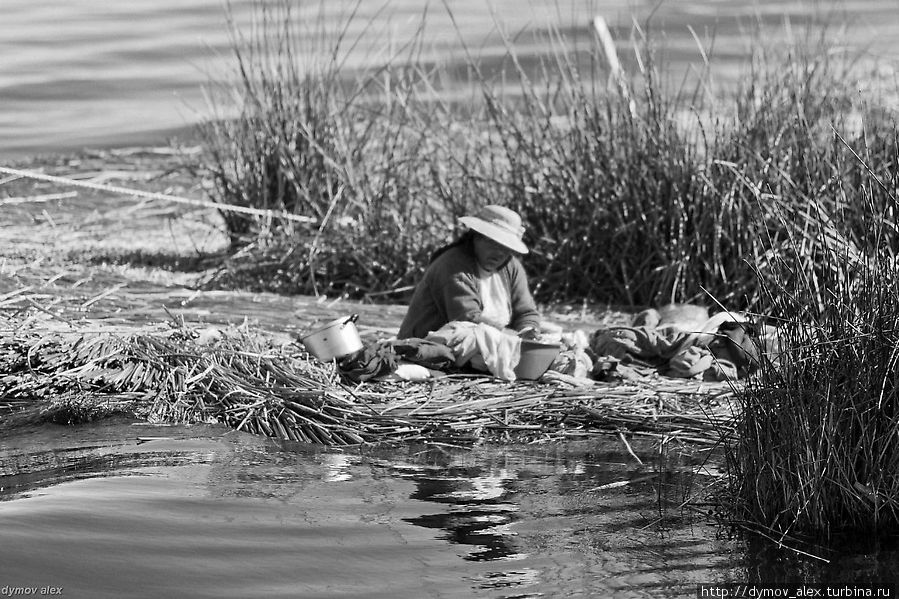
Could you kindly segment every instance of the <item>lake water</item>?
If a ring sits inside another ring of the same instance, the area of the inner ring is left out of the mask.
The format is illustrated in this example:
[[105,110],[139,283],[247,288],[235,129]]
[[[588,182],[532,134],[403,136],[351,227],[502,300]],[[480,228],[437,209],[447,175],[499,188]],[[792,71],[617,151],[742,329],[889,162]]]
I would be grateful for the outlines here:
[[[707,449],[660,464],[658,449],[635,442],[647,465],[641,466],[616,443],[573,443],[565,445],[458,448],[443,444],[337,451],[296,444],[285,444],[212,426],[162,427],[111,421],[103,424],[23,430],[0,444],[0,588],[61,587],[65,597],[361,597],[386,599],[556,597],[677,597],[694,595],[697,584],[747,579],[747,565],[739,541],[719,538],[709,521],[677,507],[687,491],[688,472],[698,471]],[[699,476],[692,481],[704,485],[715,478]],[[631,481],[629,485],[602,489],[603,485]]]
[[[208,114],[201,86],[225,73],[230,65],[228,28],[225,23],[224,0],[77,0],[3,0],[0,39],[0,158],[84,147],[159,143]],[[602,15],[624,47],[634,18],[643,19],[650,14],[672,70],[701,60],[690,27],[711,51],[721,79],[735,79],[749,48],[744,32],[758,22],[765,23],[772,39],[778,36],[785,17],[796,23],[813,15],[832,14],[832,20],[854,24],[847,43],[893,64],[899,57],[899,12],[895,0],[752,0],[674,0],[660,2],[650,0],[449,0],[429,3],[426,50],[445,60],[462,60],[460,39],[483,56],[499,56],[505,51],[497,27],[511,34],[557,27],[569,36],[592,44],[591,17]],[[356,60],[378,60],[409,37],[420,22],[425,3],[418,0],[362,0],[350,37],[361,36],[364,50],[356,53]],[[235,19],[246,31],[256,0],[231,0]],[[327,1],[326,22],[335,23],[347,3]],[[312,19],[318,11],[319,1],[297,2],[299,13]],[[523,51],[540,54],[548,48],[530,45]]]
[[847,552],[826,566],[815,560],[800,561],[768,544],[759,550],[717,528],[701,510],[681,507],[685,498],[720,479],[706,448],[659,447],[656,442],[631,442],[642,466],[613,437],[566,444],[458,447],[442,444],[336,450],[270,440],[214,426],[157,426],[116,420],[76,427],[48,426],[24,429],[0,439],[0,594],[11,596],[10,589],[61,588],[63,597],[92,599],[130,597],[286,598],[291,597],[392,599],[453,598],[516,599],[550,597],[696,597],[697,585],[747,582],[896,583],[899,553],[885,548],[877,554]]

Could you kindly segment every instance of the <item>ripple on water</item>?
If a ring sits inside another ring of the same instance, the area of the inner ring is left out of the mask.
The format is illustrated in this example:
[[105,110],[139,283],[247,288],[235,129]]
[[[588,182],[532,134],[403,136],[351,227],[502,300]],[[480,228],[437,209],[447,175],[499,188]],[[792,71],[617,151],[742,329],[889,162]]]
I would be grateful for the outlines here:
[[407,447],[338,451],[276,442],[214,427],[141,427],[114,423],[74,428],[51,427],[0,442],[0,483],[6,490],[0,498],[0,560],[7,574],[1,584],[63,586],[68,597],[472,597],[494,598],[605,595],[613,591],[633,596],[692,595],[695,581],[732,579],[742,560],[735,544],[715,540],[714,530],[705,524],[680,518],[661,530],[651,481],[601,492],[594,491],[610,480],[637,479],[636,467],[622,452],[598,442],[585,446],[555,446],[551,448],[487,447],[469,449]]

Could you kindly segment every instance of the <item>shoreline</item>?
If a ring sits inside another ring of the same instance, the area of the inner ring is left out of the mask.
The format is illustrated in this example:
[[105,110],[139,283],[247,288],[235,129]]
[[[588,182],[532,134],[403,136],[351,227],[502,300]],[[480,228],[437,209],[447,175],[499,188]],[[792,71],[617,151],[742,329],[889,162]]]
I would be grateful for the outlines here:
[[36,143],[7,146],[0,146],[0,165],[12,166],[19,165],[39,165],[44,162],[53,162],[64,156],[83,156],[109,154],[137,149],[188,147],[196,144],[198,122],[141,130],[120,131],[114,134],[83,136],[68,142],[54,141],[51,146],[44,143]]

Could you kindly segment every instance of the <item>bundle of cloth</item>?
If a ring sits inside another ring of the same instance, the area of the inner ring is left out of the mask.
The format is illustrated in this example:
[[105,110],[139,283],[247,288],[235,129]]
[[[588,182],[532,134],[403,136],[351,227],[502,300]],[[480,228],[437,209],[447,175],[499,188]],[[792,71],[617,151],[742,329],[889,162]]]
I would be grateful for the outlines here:
[[353,353],[336,360],[338,369],[347,379],[358,383],[372,380],[397,379],[418,381],[432,378],[455,366],[456,360],[455,356],[450,348],[437,342],[414,338],[399,340],[393,339],[374,342]]
[[457,368],[467,365],[478,371],[488,372],[494,376],[509,381],[517,379],[514,370],[520,360],[521,338],[517,335],[508,333],[488,324],[463,321],[451,321],[436,331],[431,332],[425,337],[427,341],[438,343],[450,348],[455,358]]
[[[337,360],[338,369],[348,379],[355,382],[396,379],[417,381],[439,376],[446,372],[471,371],[488,373],[497,378],[508,381],[516,381],[515,369],[521,357],[521,337],[486,324],[463,321],[452,321],[422,338],[393,339],[375,342],[352,354]],[[588,336],[585,332],[563,333],[561,327],[543,321],[536,339],[543,343],[559,344],[561,352],[549,369],[569,375],[587,377],[593,368],[593,361],[588,355]]]
[[671,304],[658,309],[649,309],[636,314],[630,327],[616,327],[595,331],[590,339],[589,348],[597,356],[603,356],[624,362],[656,367],[664,375],[681,378],[701,378],[707,380],[731,380],[747,376],[758,367],[761,354],[756,325],[743,313],[724,311],[710,316],[705,307],[688,304]]
[[397,339],[376,342],[355,353],[338,360],[338,367],[342,374],[352,381],[359,382],[375,379],[398,378],[406,380],[421,380],[438,376],[444,372],[468,369],[488,373],[503,380],[512,381],[517,378],[514,371],[520,359],[521,341],[520,337],[487,324],[462,321],[452,321],[435,331],[428,333],[424,339],[415,338]]

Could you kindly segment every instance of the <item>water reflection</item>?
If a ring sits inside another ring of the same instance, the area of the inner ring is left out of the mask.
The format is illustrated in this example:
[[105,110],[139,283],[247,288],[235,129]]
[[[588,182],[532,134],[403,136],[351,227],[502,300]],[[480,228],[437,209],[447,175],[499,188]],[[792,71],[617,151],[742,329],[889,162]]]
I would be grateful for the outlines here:
[[486,472],[476,467],[454,466],[448,464],[442,475],[415,473],[416,491],[409,497],[414,500],[434,502],[451,506],[449,511],[407,519],[409,523],[431,529],[441,529],[446,532],[440,537],[454,543],[472,547],[463,558],[470,561],[489,561],[519,557],[514,542],[514,534],[509,526],[516,520],[518,506],[502,500],[509,493],[505,485],[514,479],[508,470],[501,468]]
[[[693,596],[700,582],[879,582],[899,580],[899,551],[895,543],[873,548],[843,547],[826,563],[763,543],[732,538],[705,515],[682,507],[698,487],[719,481],[705,451],[634,445],[641,465],[610,439],[550,446],[485,446],[465,449],[442,446],[373,447],[337,450],[269,440],[215,427],[140,428],[115,422],[87,427],[44,427],[0,440],[0,562],[20,573],[11,582],[29,583],[48,569],[68,564],[57,576],[74,590],[70,596],[107,596],[97,589],[127,590],[118,566],[127,555],[130,578],[147,583],[145,596],[165,596],[155,584],[164,571],[168,590],[210,588],[203,572],[211,569],[217,575],[216,596],[264,596],[269,580],[279,581],[269,596],[290,597],[299,594],[326,597],[362,596],[400,598],[477,596],[494,599],[559,596]],[[87,576],[102,567],[111,568],[100,579]]]
[[326,482],[337,482],[348,481],[353,478],[351,471],[352,466],[359,463],[360,459],[356,456],[349,455],[341,453],[331,453],[323,455],[321,463],[323,469],[322,480]]

